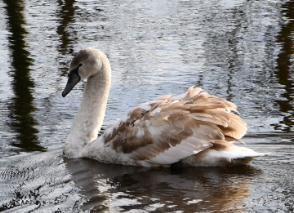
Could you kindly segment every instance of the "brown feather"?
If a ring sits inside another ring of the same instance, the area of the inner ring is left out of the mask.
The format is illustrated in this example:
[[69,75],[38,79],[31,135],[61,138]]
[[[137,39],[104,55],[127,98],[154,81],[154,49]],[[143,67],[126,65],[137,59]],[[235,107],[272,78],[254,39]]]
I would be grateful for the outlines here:
[[224,99],[213,96],[206,93],[201,93],[201,89],[190,87],[182,99],[175,99],[169,95],[159,98],[155,102],[145,103],[150,105],[150,110],[146,111],[140,108],[135,108],[128,113],[128,119],[120,124],[117,128],[113,130],[111,134],[103,135],[105,144],[111,144],[114,150],[128,154],[128,156],[136,161],[148,160],[155,157],[172,147],[179,145],[181,142],[193,137],[197,134],[197,140],[193,146],[197,147],[197,152],[204,150],[211,146],[210,143],[213,142],[216,149],[220,149],[230,145],[230,142],[235,140],[238,141],[246,133],[246,123],[237,115],[230,113],[230,109],[236,111],[236,105]]

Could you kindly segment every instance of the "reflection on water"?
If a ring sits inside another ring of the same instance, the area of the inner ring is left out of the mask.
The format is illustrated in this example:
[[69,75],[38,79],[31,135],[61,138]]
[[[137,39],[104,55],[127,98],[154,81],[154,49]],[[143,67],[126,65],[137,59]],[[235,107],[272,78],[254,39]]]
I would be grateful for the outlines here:
[[82,209],[86,210],[88,209],[110,211],[110,212],[140,210],[143,212],[173,212],[177,211],[192,212],[198,209],[205,211],[223,211],[231,208],[235,208],[234,212],[242,212],[246,211],[246,207],[242,207],[245,198],[250,196],[249,180],[260,174],[260,172],[252,167],[248,166],[224,169],[225,168],[194,168],[186,169],[179,173],[172,173],[167,169],[154,169],[130,167],[118,165],[107,165],[93,160],[79,159],[66,160],[66,166],[73,176],[72,178],[76,185],[82,189],[81,193],[86,196],[89,200],[83,204]]
[[[216,1],[144,1],[46,0],[32,1],[28,0],[0,1],[0,57],[6,84],[0,83],[0,212],[82,212],[82,210],[96,212],[220,212],[258,212],[293,211],[293,177],[294,153],[293,138],[289,132],[293,127],[293,68],[293,2],[271,1],[222,0]],[[146,169],[104,164],[90,160],[79,159],[75,160],[63,159],[62,147],[80,101],[82,84],[65,99],[60,94],[65,85],[68,66],[74,52],[85,46],[92,46],[103,50],[110,57],[113,73],[112,85],[104,126],[108,126],[138,104],[165,94],[179,94],[192,85],[201,86],[210,93],[234,101],[248,125],[250,133],[244,139],[248,147],[260,152],[270,152],[271,155],[256,159],[247,167],[224,169],[209,169],[190,168],[176,172],[165,169]],[[7,122],[13,132],[18,135],[16,146],[32,150],[42,149],[41,145],[48,148],[46,152],[19,153],[3,146],[2,142],[9,144],[11,134],[6,126]]]
[[74,19],[75,8],[74,7],[75,0],[68,0],[62,1],[60,0],[58,1],[59,5],[59,11],[57,15],[60,18],[58,27],[57,28],[57,34],[59,35],[60,39],[60,44],[58,48],[58,50],[60,53],[59,59],[59,63],[62,67],[59,68],[63,71],[63,74],[66,74],[68,70],[68,61],[67,61],[65,56],[72,55],[73,53],[73,48],[72,46],[74,39],[75,32],[69,30],[70,26],[70,25]]
[[33,126],[37,126],[37,121],[33,118],[32,114],[35,110],[33,103],[33,99],[32,92],[34,88],[34,82],[31,81],[30,76],[30,67],[32,64],[32,60],[29,55],[31,54],[26,50],[25,37],[27,33],[24,26],[26,24],[23,16],[24,6],[24,2],[21,0],[9,1],[11,0],[4,0],[6,6],[5,8],[7,12],[7,25],[10,32],[11,33],[8,38],[11,52],[11,65],[12,65],[10,73],[13,79],[12,84],[15,97],[13,99],[9,107],[10,111],[10,119],[9,124],[13,131],[17,132],[17,139],[12,145],[22,148],[28,151],[43,150],[45,149],[39,145],[37,136],[38,130]]
[[94,212],[126,212],[130,211],[149,212],[194,212],[200,210],[212,212],[226,211],[243,212],[248,208],[243,205],[250,194],[250,181],[255,178],[259,178],[261,171],[249,166],[239,167],[226,169],[222,168],[188,168],[178,173],[172,172],[168,169],[159,168],[153,169],[104,164],[90,159],[62,159],[61,149],[42,153],[36,153],[32,155],[11,159],[13,166],[9,168],[0,168],[0,175],[2,186],[0,194],[0,211],[10,210],[14,211],[21,207],[23,211],[40,212],[81,212],[82,210]]
[[57,16],[60,17],[59,25],[57,28],[57,32],[59,36],[60,34],[60,41],[61,41],[60,45],[59,50],[63,55],[68,54],[72,54],[72,49],[68,49],[70,44],[72,44],[73,39],[69,39],[74,35],[70,33],[67,29],[68,28],[70,23],[73,21],[74,17],[74,4],[75,0],[67,0],[63,1],[59,0],[59,4],[60,10]]
[[279,84],[284,86],[285,91],[281,96],[285,99],[277,101],[280,106],[281,111],[284,115],[283,121],[275,125],[276,129],[281,129],[287,132],[293,131],[294,122],[293,97],[294,99],[293,74],[293,57],[294,49],[293,42],[294,20],[294,1],[288,1],[281,7],[285,9],[284,14],[288,21],[283,25],[280,33],[277,38],[277,42],[278,41],[282,47],[282,52],[278,56],[277,62],[278,64],[276,75],[278,79]]

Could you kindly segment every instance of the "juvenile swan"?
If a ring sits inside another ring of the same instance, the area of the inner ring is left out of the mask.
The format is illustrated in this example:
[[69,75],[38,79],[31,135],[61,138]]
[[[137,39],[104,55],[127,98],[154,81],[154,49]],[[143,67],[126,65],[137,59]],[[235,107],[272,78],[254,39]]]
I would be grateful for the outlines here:
[[202,92],[200,88],[190,87],[186,93],[177,96],[167,95],[149,102],[141,104],[130,111],[127,115],[105,131],[103,135],[96,138],[103,122],[111,83],[111,69],[109,61],[103,52],[92,48],[86,48],[79,51],[70,64],[70,71],[68,75],[68,81],[62,94],[64,98],[80,80],[87,79],[81,103],[72,125],[64,147],[64,154],[70,158],[92,158],[102,162],[146,167],[161,166],[169,166],[175,163],[185,166],[220,166],[243,165],[257,157],[263,155],[250,149],[233,145],[232,141],[243,141],[239,140],[246,132],[246,124],[237,114],[236,106],[227,100]]

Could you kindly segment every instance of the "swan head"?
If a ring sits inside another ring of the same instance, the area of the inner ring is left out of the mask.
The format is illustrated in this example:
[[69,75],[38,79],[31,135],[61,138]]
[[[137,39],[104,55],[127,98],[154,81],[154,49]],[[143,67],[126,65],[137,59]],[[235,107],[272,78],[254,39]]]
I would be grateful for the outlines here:
[[103,58],[107,57],[103,53],[97,49],[90,48],[86,48],[81,50],[74,56],[74,57],[70,64],[70,67],[68,76],[68,80],[65,88],[63,92],[62,91],[62,96],[64,97],[73,89],[76,84],[82,80],[87,79],[92,76],[96,74],[101,70],[102,70],[103,64]]

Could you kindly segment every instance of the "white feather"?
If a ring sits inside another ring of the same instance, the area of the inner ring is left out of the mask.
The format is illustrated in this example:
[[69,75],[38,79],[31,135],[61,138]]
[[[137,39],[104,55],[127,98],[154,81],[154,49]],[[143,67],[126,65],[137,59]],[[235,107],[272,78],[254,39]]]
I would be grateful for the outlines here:
[[160,112],[161,110],[161,108],[157,108],[151,112],[151,116],[154,116],[155,114]]

